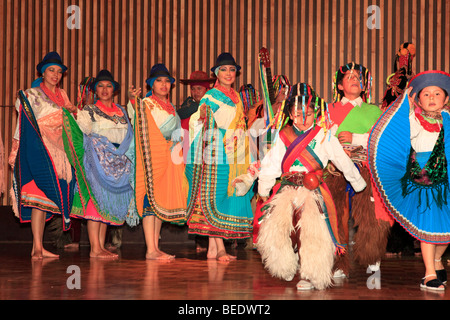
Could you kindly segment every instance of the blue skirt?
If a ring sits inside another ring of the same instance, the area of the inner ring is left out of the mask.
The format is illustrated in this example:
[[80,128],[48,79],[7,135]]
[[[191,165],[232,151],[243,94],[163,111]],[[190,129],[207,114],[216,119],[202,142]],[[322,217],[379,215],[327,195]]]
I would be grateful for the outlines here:
[[[412,236],[421,241],[437,244],[445,244],[450,243],[450,213],[448,185],[448,174],[443,183],[427,185],[417,183],[410,179],[403,179],[407,173],[411,150],[409,114],[410,107],[408,98],[401,96],[385,112],[376,123],[370,135],[368,151],[370,169],[377,188],[387,208],[393,216]],[[450,116],[447,112],[443,112],[443,123],[445,150],[446,159],[450,159]],[[424,159],[418,159],[420,164],[424,165]],[[447,173],[449,170],[447,161]]]

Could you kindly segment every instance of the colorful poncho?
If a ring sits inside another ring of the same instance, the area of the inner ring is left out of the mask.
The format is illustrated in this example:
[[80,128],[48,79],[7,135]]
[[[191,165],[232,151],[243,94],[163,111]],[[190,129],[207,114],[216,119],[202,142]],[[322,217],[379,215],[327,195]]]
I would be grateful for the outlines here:
[[[18,95],[20,101],[18,130],[19,134],[19,147],[15,161],[13,181],[13,207],[22,222],[30,222],[32,209],[37,208],[47,213],[47,220],[51,218],[52,214],[62,214],[63,230],[70,229],[70,212],[72,205],[74,184],[73,171],[65,155],[61,137],[62,125],[61,116],[63,108],[54,108],[53,112],[37,120],[32,105],[24,92],[20,91]],[[52,102],[44,95],[38,93],[39,89],[27,92],[33,97],[34,103],[48,104],[52,106]]]
[[253,215],[250,203],[252,195],[251,191],[243,196],[237,196],[231,182],[238,176],[246,172],[250,164],[248,142],[246,135],[246,126],[242,103],[240,99],[236,105],[231,98],[215,87],[207,92],[201,101],[199,106],[206,105],[207,109],[207,116],[203,125],[198,126],[200,111],[191,116],[190,125],[191,144],[186,167],[186,176],[189,182],[189,198],[187,211],[188,217],[189,232],[195,234],[219,237],[227,239],[247,238],[251,236]]
[[135,113],[135,155],[136,159],[135,174],[135,194],[137,210],[140,218],[150,215],[155,215],[164,221],[176,224],[185,224],[187,192],[187,184],[184,172],[185,165],[183,161],[182,146],[181,142],[182,132],[180,120],[173,107],[164,108],[153,96],[137,101]]
[[[87,134],[83,133],[73,117],[65,111],[64,116],[64,138],[66,151],[73,166],[76,170],[77,184],[77,190],[72,211],[73,216],[102,222],[113,225],[119,225],[123,224],[128,214],[133,195],[133,190],[131,185],[132,163],[126,155],[131,145],[133,138],[133,131],[124,110],[120,107],[127,123],[127,132],[120,146],[115,145],[105,137],[94,132]],[[85,111],[92,107],[86,106]]]

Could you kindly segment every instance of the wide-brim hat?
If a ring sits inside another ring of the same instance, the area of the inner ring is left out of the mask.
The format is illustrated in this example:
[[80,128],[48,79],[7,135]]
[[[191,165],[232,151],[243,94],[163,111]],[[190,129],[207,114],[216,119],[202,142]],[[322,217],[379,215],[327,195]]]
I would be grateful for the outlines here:
[[215,66],[211,68],[211,71],[214,73],[217,68],[224,65],[232,65],[236,67],[237,71],[238,71],[242,68],[236,62],[234,58],[231,54],[232,53],[225,52],[223,53],[222,53],[217,57]]
[[217,80],[216,78],[209,77],[206,72],[197,70],[191,73],[189,79],[179,79],[182,84],[194,86],[192,85],[200,85],[205,86],[203,85],[209,86]]
[[103,69],[105,70],[101,70],[93,80],[90,86],[91,86],[91,90],[95,92],[96,87],[99,82],[102,81],[108,81],[112,83],[114,87],[114,90],[115,92],[119,90],[120,86],[120,85],[116,80],[115,82],[114,78],[110,72],[110,71]]
[[161,63],[159,63],[154,65],[151,69],[149,78],[145,82],[151,87],[152,87],[154,79],[158,78],[159,77],[168,77],[172,85],[175,81],[175,78],[173,78],[165,65]]
[[51,65],[56,65],[60,66],[63,72],[67,71],[68,68],[64,65],[60,56],[58,53],[53,51],[54,52],[51,52],[47,53],[40,63],[36,66],[36,68],[39,74],[42,74],[45,70],[45,68]]
[[411,79],[407,87],[412,87],[411,95],[416,94],[416,99],[417,101],[420,91],[423,89],[430,86],[435,86],[439,87],[444,90],[450,95],[450,74],[442,71],[434,70],[428,70],[430,71],[425,71],[418,74]]

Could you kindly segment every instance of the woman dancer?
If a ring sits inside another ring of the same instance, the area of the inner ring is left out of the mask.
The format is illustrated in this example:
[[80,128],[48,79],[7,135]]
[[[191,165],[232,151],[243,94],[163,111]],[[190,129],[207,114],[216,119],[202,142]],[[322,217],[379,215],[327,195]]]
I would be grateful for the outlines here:
[[189,199],[187,211],[187,220],[190,233],[209,237],[209,243],[207,257],[224,261],[233,260],[237,257],[227,254],[223,239],[245,239],[251,237],[252,227],[251,191],[242,196],[237,196],[232,181],[238,176],[247,172],[250,161],[245,135],[246,125],[242,102],[238,94],[233,88],[237,72],[241,69],[230,53],[223,53],[218,56],[215,66],[210,70],[216,74],[218,80],[213,89],[209,90],[200,102],[199,110],[190,118],[190,135],[191,145],[186,167],[186,176],[189,182]]
[[127,215],[133,195],[133,191],[130,181],[132,170],[132,163],[126,154],[130,147],[133,137],[133,131],[127,115],[125,109],[113,102],[114,95],[119,89],[119,85],[108,70],[101,70],[90,86],[97,97],[97,101],[78,110],[76,122],[70,115],[66,114],[64,118],[65,134],[68,138],[66,144],[69,157],[77,172],[78,192],[75,198],[71,216],[78,218],[83,218],[87,220],[87,229],[91,247],[90,258],[115,258],[119,256],[105,249],[105,238],[108,225],[117,226],[123,225]]
[[142,99],[137,98],[142,90],[130,86],[130,96],[131,104],[135,103],[135,110],[129,108],[130,115],[135,114],[135,152],[136,160],[135,189],[136,205],[139,216],[142,220],[147,248],[146,259],[171,260],[174,256],[163,252],[159,247],[160,232],[163,221],[175,224],[185,224],[187,194],[188,188],[184,173],[184,166],[182,150],[182,138],[183,134],[180,119],[169,99],[170,90],[175,81],[164,64],[157,64],[152,67],[147,83],[151,89],[146,98]]
[[62,136],[62,118],[63,110],[76,111],[64,90],[60,88],[60,82],[67,69],[57,52],[49,52],[37,66],[37,70],[41,77],[34,81],[31,89],[19,92],[16,106],[19,116],[9,160],[14,172],[13,183],[14,192],[13,196],[13,209],[22,222],[30,222],[33,236],[32,259],[55,258],[59,257],[43,248],[43,237],[45,226],[45,222],[51,218],[53,214],[62,214],[63,230],[68,230],[70,226],[70,213],[73,197],[73,189],[75,181],[73,171],[65,153]]

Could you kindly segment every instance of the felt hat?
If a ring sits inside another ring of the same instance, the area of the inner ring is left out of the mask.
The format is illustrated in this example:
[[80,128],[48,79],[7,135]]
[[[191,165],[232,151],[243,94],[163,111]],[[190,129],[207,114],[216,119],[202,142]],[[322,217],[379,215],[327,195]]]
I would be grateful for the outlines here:
[[47,67],[53,65],[59,65],[64,73],[68,68],[64,65],[60,56],[57,52],[48,52],[42,60],[37,66],[36,68],[39,74],[43,74],[43,73]]
[[171,84],[175,83],[175,79],[170,75],[170,73],[165,65],[161,63],[159,63],[152,66],[149,77],[146,81],[146,82],[151,88],[153,85],[153,83],[156,78],[161,77],[166,77],[170,79]]
[[338,89],[338,85],[342,80],[346,72],[350,70],[354,70],[359,71],[360,75],[360,80],[363,85],[361,95],[364,102],[370,102],[371,98],[372,81],[372,77],[370,72],[367,68],[360,64],[356,64],[354,61],[342,66],[336,71],[335,76],[333,82],[333,97],[335,102],[340,101],[343,97],[343,93]]
[[113,76],[112,75],[109,71],[104,69],[104,70],[99,71],[99,72],[90,85],[91,86],[91,90],[95,91],[97,84],[101,81],[109,81],[113,84],[115,92],[119,90],[120,86],[118,82],[114,80]]
[[201,71],[197,70],[197,71],[192,72],[189,79],[179,79],[182,84],[194,86],[196,85],[200,85],[205,87],[210,88],[212,83],[213,83],[217,80],[216,79],[208,76],[206,72]]
[[421,90],[427,87],[432,86],[436,86],[446,91],[449,96],[450,94],[450,74],[442,71],[434,70],[428,70],[430,71],[425,71],[418,74],[411,79],[407,87],[412,87],[411,95],[416,94],[416,101],[418,98],[418,96]]
[[232,65],[236,67],[237,71],[238,71],[242,68],[236,62],[234,58],[230,53],[226,52],[222,53],[217,57],[215,66],[211,68],[211,71],[214,73],[217,68],[224,65]]

